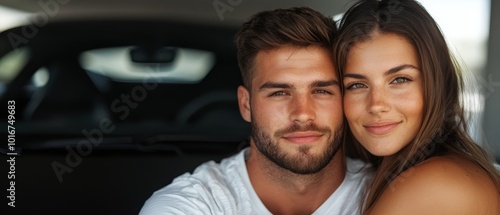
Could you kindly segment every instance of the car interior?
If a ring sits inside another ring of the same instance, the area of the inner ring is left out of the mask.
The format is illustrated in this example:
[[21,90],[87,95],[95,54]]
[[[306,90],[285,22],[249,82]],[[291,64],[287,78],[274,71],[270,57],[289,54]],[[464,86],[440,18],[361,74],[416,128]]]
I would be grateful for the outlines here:
[[[218,0],[202,3],[195,1],[108,1],[104,3],[96,0],[44,1],[21,0],[1,2],[6,7],[28,11],[34,15],[30,22],[0,31],[0,108],[6,110],[8,101],[15,101],[15,130],[14,151],[8,149],[7,141],[0,146],[1,158],[7,160],[15,152],[15,207],[12,214],[138,214],[145,200],[155,191],[168,184],[177,176],[194,170],[199,164],[211,160],[219,161],[248,146],[250,124],[241,118],[237,103],[236,90],[242,82],[236,58],[236,51],[233,38],[240,25],[254,13],[264,10],[297,6],[309,6],[329,15],[337,15],[345,11],[351,1],[346,0],[329,2],[323,1],[226,1]],[[485,74],[491,74],[490,84],[482,87],[493,90],[484,101],[482,128],[483,141],[488,142],[499,161],[500,155],[498,124],[500,116],[497,112],[500,105],[500,80],[498,57],[500,53],[500,27],[500,15],[492,12],[500,10],[500,4],[491,1],[490,36]],[[3,110],[0,123],[1,127],[12,125],[7,120],[9,113]],[[5,206],[8,182],[1,179]],[[9,162],[1,161],[0,166],[3,175],[9,168]],[[9,135],[6,128],[0,133],[5,137]]]
[[[5,91],[1,101],[16,100],[16,142],[21,156],[16,165],[18,207],[29,212],[82,208],[75,213],[92,213],[95,208],[102,208],[104,213],[125,214],[131,210],[137,213],[145,199],[155,190],[170,181],[176,176],[193,169],[203,161],[219,160],[236,152],[247,137],[250,129],[249,124],[240,117],[235,92],[241,80],[236,63],[234,47],[230,42],[236,30],[209,28],[202,26],[162,22],[120,20],[107,22],[97,21],[46,24],[22,51],[29,59]],[[128,80],[115,80],[109,71],[121,67],[103,56],[102,50],[111,58],[122,55],[125,69],[130,69],[132,78]],[[55,161],[72,169],[56,175]],[[198,78],[184,70],[202,70]],[[108,207],[109,202],[128,203],[118,207]],[[22,34],[22,27],[3,33]],[[198,34],[210,39],[210,43],[200,40]],[[2,48],[10,45],[8,40],[2,40]],[[201,64],[202,68],[193,68],[193,63]],[[180,76],[176,78],[174,70],[180,70]],[[41,78],[45,75],[45,83],[39,83]],[[109,49],[119,49],[117,54]],[[47,204],[48,199],[56,204]],[[108,124],[102,128],[103,121]]]

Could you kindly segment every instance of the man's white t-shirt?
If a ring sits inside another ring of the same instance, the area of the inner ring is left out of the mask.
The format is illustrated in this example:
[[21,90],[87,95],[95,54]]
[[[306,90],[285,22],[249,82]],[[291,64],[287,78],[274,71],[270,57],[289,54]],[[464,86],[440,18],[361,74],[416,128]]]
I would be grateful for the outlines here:
[[[251,184],[246,168],[245,161],[248,156],[249,147],[234,156],[222,160],[220,164],[210,161],[203,164],[196,168],[192,174],[186,173],[174,179],[172,183],[156,191],[145,203],[139,215],[182,214],[196,215],[197,214],[219,214],[230,215],[234,214],[243,215],[260,215],[271,214],[258,197]],[[371,172],[366,164],[360,161],[347,158],[347,171],[344,180],[334,193],[313,213],[318,215],[323,214],[333,215],[340,214],[359,214],[360,200],[364,186],[371,175]]]

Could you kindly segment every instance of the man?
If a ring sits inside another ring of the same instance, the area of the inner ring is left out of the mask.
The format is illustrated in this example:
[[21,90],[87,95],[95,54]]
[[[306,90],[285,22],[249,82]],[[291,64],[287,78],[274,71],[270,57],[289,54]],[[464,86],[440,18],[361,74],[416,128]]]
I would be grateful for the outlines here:
[[347,167],[342,145],[343,121],[342,98],[338,75],[334,68],[331,55],[333,39],[336,30],[334,21],[309,8],[292,8],[257,13],[251,20],[244,24],[236,36],[239,64],[245,86],[238,87],[238,96],[239,106],[242,117],[252,125],[250,147],[232,157],[222,160],[219,165],[212,161],[201,165],[191,174],[187,173],[175,179],[173,183],[155,192],[141,210],[141,214],[321,214],[355,214],[359,205],[362,187],[368,175],[362,163],[347,159]]

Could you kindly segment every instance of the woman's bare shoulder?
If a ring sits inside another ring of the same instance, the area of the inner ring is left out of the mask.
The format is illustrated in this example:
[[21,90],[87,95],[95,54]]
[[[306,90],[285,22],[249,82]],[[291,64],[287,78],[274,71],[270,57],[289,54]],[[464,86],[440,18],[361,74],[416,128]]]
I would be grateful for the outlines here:
[[431,158],[407,170],[398,176],[392,181],[372,208],[369,214],[481,214],[500,214],[500,198],[498,190],[491,179],[483,169],[474,163],[455,155],[444,155]]

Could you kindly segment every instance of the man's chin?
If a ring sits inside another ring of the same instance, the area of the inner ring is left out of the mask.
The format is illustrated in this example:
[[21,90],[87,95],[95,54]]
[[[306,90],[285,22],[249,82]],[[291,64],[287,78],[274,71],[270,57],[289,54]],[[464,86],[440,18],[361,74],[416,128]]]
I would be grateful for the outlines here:
[[327,157],[325,157],[326,155],[320,151],[317,153],[313,153],[310,146],[302,146],[294,151],[278,157],[271,158],[272,161],[277,164],[281,167],[290,171],[297,174],[311,174],[316,173],[320,171],[329,163],[331,159]]

